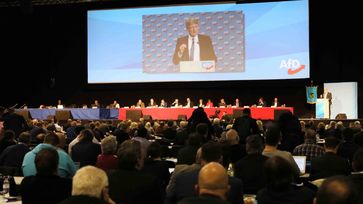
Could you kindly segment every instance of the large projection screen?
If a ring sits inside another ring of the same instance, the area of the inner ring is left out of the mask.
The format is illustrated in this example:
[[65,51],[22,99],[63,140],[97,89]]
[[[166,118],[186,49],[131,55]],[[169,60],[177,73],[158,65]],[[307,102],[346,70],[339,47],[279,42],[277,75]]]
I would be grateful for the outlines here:
[[301,79],[310,77],[309,52],[309,37],[308,0],[237,4],[233,3],[223,4],[171,6],[144,8],[99,10],[92,10],[87,13],[87,62],[88,84],[110,83],[174,82],[197,81],[224,81],[286,79]]
[[327,91],[332,93],[331,115],[329,119],[334,119],[337,115],[341,113],[345,113],[347,115],[347,119],[357,119],[358,117],[358,86],[357,82],[342,82],[338,83],[324,83],[324,89],[327,89]]

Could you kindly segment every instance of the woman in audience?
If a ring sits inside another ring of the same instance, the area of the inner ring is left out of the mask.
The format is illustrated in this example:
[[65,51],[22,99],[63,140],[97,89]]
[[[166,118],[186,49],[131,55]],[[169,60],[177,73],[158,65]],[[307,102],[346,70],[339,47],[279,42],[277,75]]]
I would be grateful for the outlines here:
[[96,166],[102,169],[107,172],[107,171],[115,169],[117,169],[118,160],[116,155],[115,154],[117,148],[117,144],[116,139],[114,136],[108,136],[101,141],[101,148],[102,154],[98,155],[97,159]]

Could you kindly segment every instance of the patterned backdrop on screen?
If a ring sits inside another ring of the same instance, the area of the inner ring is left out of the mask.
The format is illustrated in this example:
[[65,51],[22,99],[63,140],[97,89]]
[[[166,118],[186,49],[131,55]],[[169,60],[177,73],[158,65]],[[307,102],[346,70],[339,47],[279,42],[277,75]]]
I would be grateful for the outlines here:
[[216,72],[242,72],[245,70],[244,17],[242,11],[228,11],[224,12],[210,12],[188,13],[149,15],[143,15],[143,71],[146,73],[172,73],[179,72],[179,65],[174,65],[172,61],[177,39],[188,34],[185,25],[185,20],[189,18],[195,18],[199,19],[200,29],[200,34],[204,34],[210,36],[212,41],[213,46],[218,59],[216,67]]

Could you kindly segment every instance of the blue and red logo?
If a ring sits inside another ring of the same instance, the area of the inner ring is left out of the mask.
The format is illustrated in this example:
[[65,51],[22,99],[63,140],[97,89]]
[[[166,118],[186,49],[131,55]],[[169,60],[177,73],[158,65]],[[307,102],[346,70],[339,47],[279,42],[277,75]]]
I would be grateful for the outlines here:
[[288,59],[286,60],[281,60],[280,65],[280,69],[287,69],[288,76],[289,75],[294,75],[305,69],[305,65],[300,63],[300,61],[296,59]]

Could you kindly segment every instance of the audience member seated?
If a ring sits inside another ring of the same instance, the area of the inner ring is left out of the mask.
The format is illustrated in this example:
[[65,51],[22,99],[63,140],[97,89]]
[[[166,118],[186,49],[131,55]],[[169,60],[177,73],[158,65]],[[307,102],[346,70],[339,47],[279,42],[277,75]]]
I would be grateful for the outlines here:
[[202,167],[200,166],[201,160],[201,148],[198,148],[195,159],[195,161],[194,163],[190,165],[186,164],[176,164],[174,170],[171,175],[169,183],[167,186],[166,191],[167,193],[171,191],[170,190],[174,188],[176,178],[181,174],[199,169]]
[[102,169],[107,172],[110,170],[118,169],[117,168],[118,164],[118,160],[116,155],[115,155],[117,148],[117,142],[115,137],[113,136],[109,136],[101,140],[101,148],[102,154],[98,155],[96,165],[97,167]]
[[228,166],[230,163],[234,164],[239,160],[245,156],[247,155],[245,147],[245,145],[243,145],[239,144],[239,137],[237,131],[233,129],[229,130],[228,130],[226,134],[226,144],[224,144],[224,148],[223,159],[224,160],[223,164],[224,166]]
[[340,144],[337,151],[337,155],[341,156],[346,159],[351,163],[353,158],[354,153],[360,148],[359,145],[355,144],[353,141],[353,137],[354,133],[352,128],[345,128],[342,132],[342,136],[344,141],[341,143]]
[[0,166],[13,167],[19,168],[19,172],[20,171],[25,154],[30,151],[29,147],[30,137],[30,133],[28,132],[22,132],[19,136],[19,140],[18,144],[7,147],[1,154],[0,157]]
[[305,140],[304,144],[302,144],[294,148],[293,155],[306,156],[307,156],[307,161],[311,161],[311,160],[321,156],[326,152],[322,146],[316,144],[316,134],[315,130],[309,128],[305,130]]
[[241,179],[244,185],[244,194],[255,194],[266,185],[266,176],[264,171],[264,167],[265,161],[269,158],[262,155],[263,147],[263,139],[258,135],[251,135],[246,138],[246,147],[247,155],[237,162],[234,166],[234,173],[235,177]]
[[1,139],[0,140],[0,154],[8,147],[16,144],[15,136],[15,132],[12,130],[5,130],[3,135]]
[[94,136],[92,131],[88,129],[84,129],[86,130],[81,131],[81,136],[79,142],[72,147],[72,152],[71,156],[74,162],[80,162],[80,167],[82,167],[88,165],[96,165],[97,158],[100,153],[101,155],[101,149],[100,145],[92,142]]
[[187,129],[188,122],[186,121],[180,121],[179,127],[180,126],[177,130],[175,141],[175,144],[178,145],[185,145],[188,138],[188,134]]
[[266,132],[266,142],[264,150],[262,154],[268,157],[279,156],[285,159],[291,166],[295,176],[295,178],[298,178],[300,174],[300,170],[298,166],[292,156],[290,152],[278,150],[277,147],[281,140],[281,133],[279,128],[277,124],[271,124],[268,128]]
[[147,138],[148,136],[147,129],[141,126],[142,127],[139,127],[136,133],[136,136],[131,139],[134,140],[139,141],[141,145],[142,157],[145,158],[147,153],[148,146],[150,145],[150,140],[149,142]]
[[72,187],[72,196],[64,200],[60,204],[115,204],[115,202],[110,198],[108,190],[108,179],[106,173],[102,170],[98,168],[91,166],[85,166],[78,170],[73,178]]
[[49,148],[47,147],[42,149],[36,154],[34,162],[35,163],[36,171],[37,172],[35,176],[28,176],[23,179],[21,183],[22,204],[56,204],[65,199],[71,195],[72,187],[72,180],[67,178],[58,177],[57,172],[59,157],[57,151],[53,148]]
[[167,127],[164,129],[163,134],[163,138],[165,138],[165,139],[174,141],[176,137],[177,132],[174,125],[174,121],[170,120],[167,123]]
[[15,138],[17,138],[21,132],[26,131],[27,131],[28,127],[28,125],[26,121],[23,116],[19,115],[16,113],[14,108],[10,108],[5,110],[2,116],[4,122],[3,123],[3,129],[6,130],[10,130],[14,131],[15,135]]
[[59,138],[55,133],[51,132],[46,135],[45,134],[44,142],[38,145],[24,156],[24,159],[22,165],[23,175],[25,176],[29,176],[36,175],[36,170],[34,160],[39,151],[45,148],[53,148],[57,150],[59,158],[58,171],[58,175],[65,178],[72,178],[76,170],[74,163],[70,157],[64,150],[55,147],[59,144]]
[[142,168],[144,163],[144,159],[141,152],[141,146],[140,142],[133,140],[128,140],[122,143],[118,151],[119,169],[109,174],[109,189],[110,197],[117,203],[129,204],[156,203],[162,203],[162,197],[161,190],[158,184],[157,178],[151,175],[140,171]]
[[325,123],[323,122],[319,122],[317,126],[317,131],[316,129],[317,134],[317,138],[320,139],[324,139],[325,137],[326,132],[325,127]]
[[337,176],[326,179],[320,187],[318,191],[314,200],[314,204],[356,204],[360,203],[358,198],[358,194],[357,190],[353,186],[351,181],[345,177],[341,176]]
[[122,143],[130,138],[129,134],[130,130],[128,123],[125,121],[123,121],[118,124],[118,128],[117,128],[113,131],[113,135],[117,137],[116,138],[118,144],[122,144]]
[[[195,193],[194,187],[198,182],[198,176],[200,169],[195,170],[191,171],[178,175],[175,180],[175,184],[169,190],[165,202],[167,204],[176,203],[184,198],[196,196],[196,191]],[[211,162],[222,162],[222,150],[221,146],[217,143],[212,142],[208,142],[202,146],[201,159],[201,165],[202,167],[207,164]],[[227,200],[232,204],[239,204],[243,203],[243,194],[242,181],[236,178],[232,177],[228,177],[229,181],[230,189],[229,193],[227,196]]]
[[240,144],[245,144],[245,139],[250,135],[259,133],[258,127],[256,123],[256,120],[251,117],[251,111],[249,108],[245,108],[244,110],[243,108],[243,115],[240,117],[236,118],[233,125],[233,129],[235,129],[238,133],[240,140]]
[[269,203],[290,204],[292,203],[297,204],[308,204],[313,202],[314,196],[314,192],[309,189],[305,187],[300,187],[292,185],[292,183],[294,180],[294,175],[295,173],[290,163],[285,159],[279,156],[274,156],[265,161],[265,169],[267,181],[266,187],[261,190],[257,193],[256,199],[258,204],[271,204]]
[[157,178],[161,189],[162,189],[163,197],[164,199],[165,195],[165,190],[169,182],[170,178],[170,174],[168,165],[166,161],[162,161],[161,158],[161,147],[159,143],[158,142],[154,142],[149,145],[147,152],[147,155],[142,171],[153,175]]
[[34,144],[38,144],[42,142],[38,140],[37,136],[42,133],[45,134],[47,133],[47,131],[44,127],[44,123],[45,122],[34,119],[36,120],[32,120],[32,126],[29,132],[30,132],[31,136],[30,137],[30,142]]
[[[348,176],[354,184],[354,188],[359,192],[363,192],[363,149],[359,149],[354,155],[352,162],[353,170],[352,174]],[[359,203],[363,203],[363,194],[361,193],[359,193]]]
[[[80,143],[80,141],[83,136],[81,133],[81,132],[86,129],[82,126],[77,127],[79,126],[77,126],[76,130],[76,134],[78,132],[77,129],[80,130],[79,133],[75,139],[71,141],[72,142],[68,144],[68,154],[71,155],[72,155],[72,150],[74,145],[76,145],[79,141]],[[99,144],[99,141],[94,137],[93,136],[92,142],[96,144]]]
[[314,180],[318,179],[325,178],[337,175],[349,175],[351,170],[350,171],[350,166],[347,160],[335,154],[339,145],[339,141],[337,138],[333,137],[328,137],[325,139],[324,150],[325,148],[325,153],[323,156],[313,159],[311,163],[310,178],[310,180]]
[[177,164],[185,164],[190,165],[194,163],[195,161],[196,156],[198,148],[201,146],[201,141],[200,137],[196,134],[194,133],[195,134],[190,134],[187,141],[187,144],[178,151],[177,156]]
[[219,118],[215,118],[214,117],[213,122],[212,124],[215,138],[218,139],[220,138],[223,131],[223,129],[220,123],[220,119]]
[[210,203],[227,204],[226,198],[226,194],[228,193],[230,187],[228,183],[228,176],[223,166],[216,162],[210,162],[203,167],[200,171],[198,178],[198,183],[195,188],[197,192],[198,196],[196,197],[192,197],[186,198],[177,203],[181,204],[202,203]]

